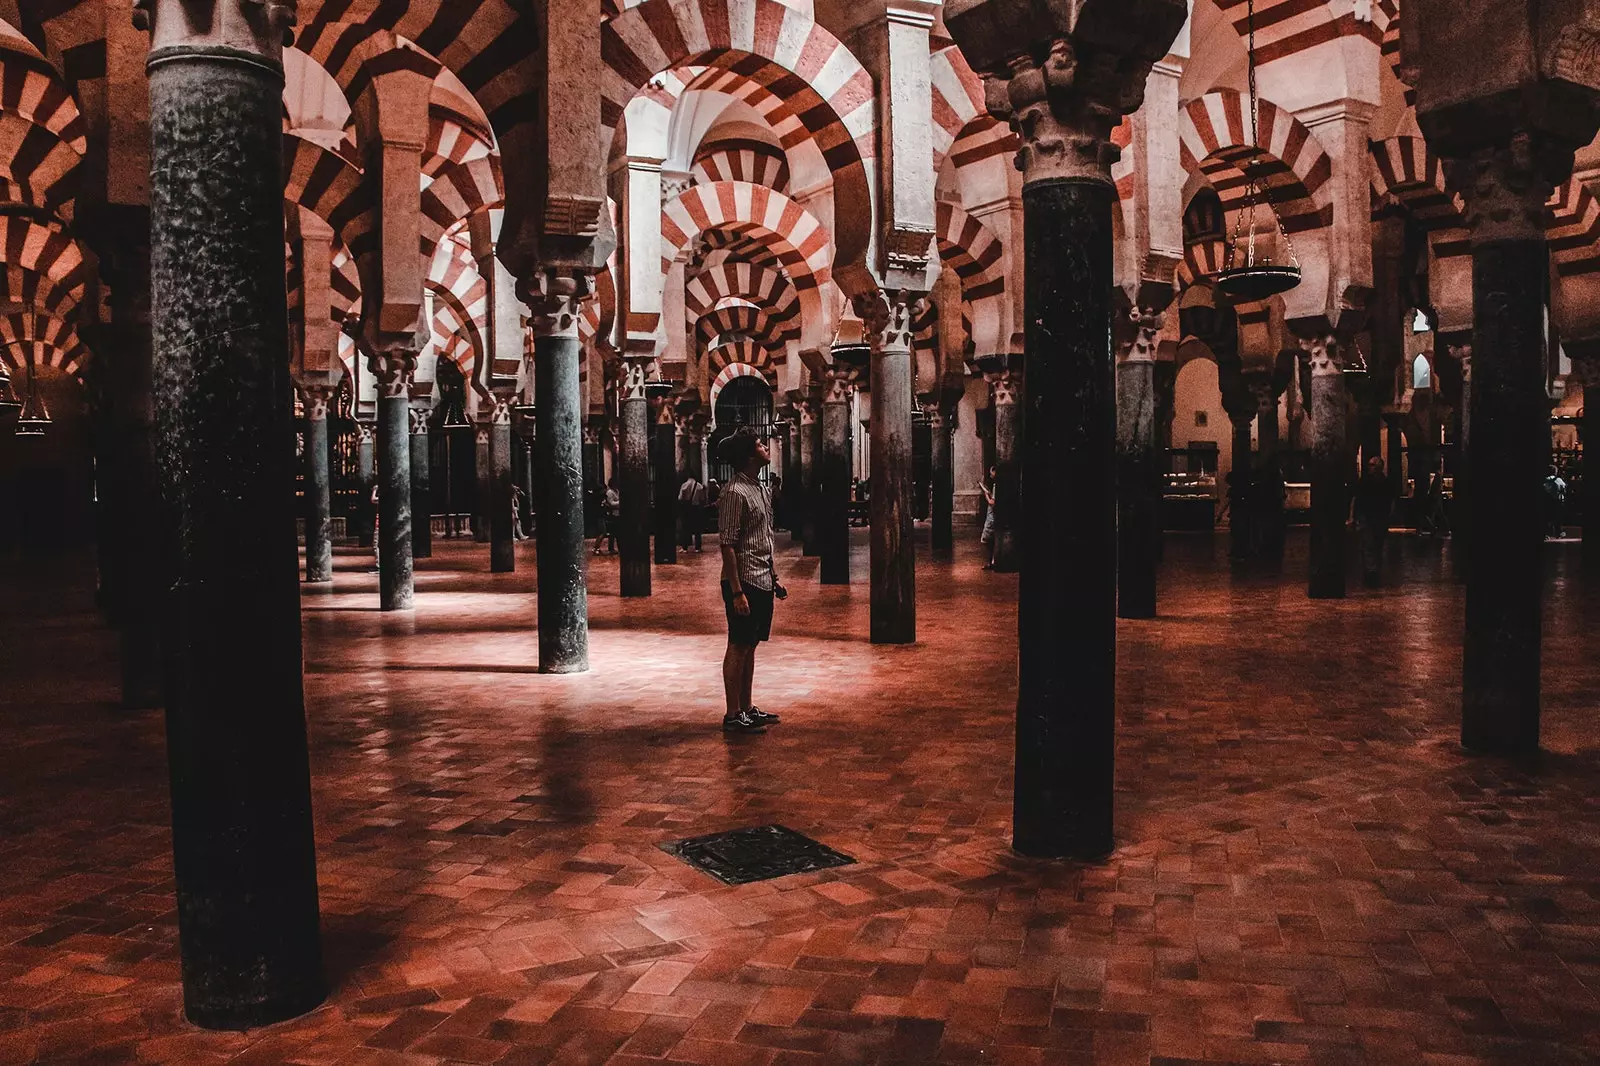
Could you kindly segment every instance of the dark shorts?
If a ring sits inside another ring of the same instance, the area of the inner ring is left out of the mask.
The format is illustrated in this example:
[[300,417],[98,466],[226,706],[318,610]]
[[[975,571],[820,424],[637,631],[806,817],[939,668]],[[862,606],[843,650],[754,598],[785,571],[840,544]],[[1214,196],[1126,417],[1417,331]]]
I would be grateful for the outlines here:
[[735,610],[729,584],[724,581],[721,586],[728,626],[730,644],[751,647],[769,639],[773,614],[775,597],[773,592],[744,586],[744,590],[750,609],[749,615],[738,615]]

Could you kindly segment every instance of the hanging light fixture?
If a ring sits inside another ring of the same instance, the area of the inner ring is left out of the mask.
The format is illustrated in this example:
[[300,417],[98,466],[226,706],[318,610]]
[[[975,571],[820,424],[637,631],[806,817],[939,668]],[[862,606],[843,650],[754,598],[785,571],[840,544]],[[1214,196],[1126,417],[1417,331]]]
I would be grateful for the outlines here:
[[52,420],[43,399],[39,394],[34,371],[33,355],[30,351],[27,360],[28,381],[25,395],[20,412],[16,432],[17,436],[42,436]]
[[[1247,9],[1248,39],[1247,60],[1252,153],[1243,166],[1246,183],[1245,197],[1235,216],[1229,243],[1227,265],[1215,278],[1217,288],[1232,299],[1245,302],[1258,301],[1294,288],[1301,282],[1301,271],[1287,234],[1268,197],[1266,188],[1257,178],[1259,167],[1259,102],[1257,82],[1254,13],[1254,0],[1249,0]],[[1270,220],[1270,228],[1257,220],[1262,210]],[[1269,245],[1275,236],[1278,246],[1276,250]]]

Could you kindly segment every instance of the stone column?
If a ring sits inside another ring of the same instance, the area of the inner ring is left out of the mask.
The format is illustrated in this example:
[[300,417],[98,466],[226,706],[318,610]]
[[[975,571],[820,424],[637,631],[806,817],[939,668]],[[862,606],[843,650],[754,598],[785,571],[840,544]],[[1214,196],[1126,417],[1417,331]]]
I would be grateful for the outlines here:
[[[1038,7],[1013,0],[988,0],[945,15],[948,28],[974,68],[986,74],[986,101],[992,113],[1008,118],[1019,137],[1018,168],[1022,171],[1024,364],[1027,372],[1020,458],[1017,728],[1013,847],[1023,855],[1088,859],[1106,855],[1113,846],[1116,612],[1116,390],[1112,352],[1113,214],[1117,193],[1109,171],[1118,154],[1110,136],[1121,115],[1137,109],[1152,62],[1164,55],[1183,25],[1187,7],[1177,0],[1094,0]],[[1093,55],[1093,62],[1077,62],[1080,48]]]
[[956,402],[948,402],[936,396],[926,406],[930,433],[931,501],[931,549],[937,556],[948,557],[953,551],[954,544],[953,527],[954,481],[952,436],[957,419]]
[[156,434],[163,501],[177,531],[169,596],[171,647],[167,728],[177,908],[186,1016],[203,1028],[240,1029],[272,1023],[311,1010],[324,996],[304,705],[293,474],[293,422],[289,374],[282,193],[283,7],[218,0],[203,18],[184,0],[142,0],[137,14],[150,19],[151,262]]
[[801,454],[802,446],[800,404],[794,403],[786,419],[787,443],[784,458],[784,492],[785,512],[791,545],[801,544],[803,540],[804,500]]
[[579,370],[581,354],[578,327],[580,302],[591,293],[592,279],[586,274],[542,271],[533,286],[525,286],[524,297],[533,312],[537,482],[536,564],[537,568],[539,668],[544,673],[571,673],[587,671],[587,596],[584,566],[584,499],[582,443],[588,438],[581,422],[583,407]]
[[305,498],[304,522],[307,582],[318,583],[332,581],[332,545],[330,448],[328,414],[333,387],[323,384],[302,384],[301,389],[305,419],[304,446],[305,476],[304,482]]
[[1022,401],[1024,386],[1021,372],[1009,368],[990,376],[994,414],[996,474],[994,490],[995,495],[994,568],[997,572],[1017,572],[1020,568],[1020,540],[1022,535],[1019,525],[1022,517],[1020,468],[1024,443],[1025,419]]
[[1252,430],[1255,413],[1253,407],[1246,407],[1244,401],[1253,398],[1237,396],[1229,398],[1225,395],[1224,403],[1232,428],[1230,486],[1230,530],[1229,557],[1235,559],[1244,559],[1250,555],[1251,525],[1254,496],[1252,476]]
[[1162,325],[1162,316],[1135,308],[1131,315],[1131,334],[1117,368],[1118,540],[1118,616],[1125,618],[1154,618],[1157,610],[1157,564],[1161,534],[1160,511],[1162,488],[1156,437],[1155,338]]
[[408,347],[372,351],[368,362],[377,382],[378,400],[377,446],[378,510],[378,550],[381,610],[410,610],[414,604],[414,566],[412,552],[412,519],[410,485],[409,389],[418,354]]
[[1468,748],[1502,755],[1535,751],[1539,745],[1543,527],[1542,483],[1549,461],[1545,323],[1549,265],[1544,228],[1544,205],[1554,185],[1571,167],[1572,147],[1527,133],[1447,162],[1451,178],[1464,195],[1473,255],[1474,329],[1467,465],[1473,485],[1464,515],[1472,539],[1467,561],[1466,621],[1464,643],[1462,743]]
[[653,402],[653,445],[650,450],[654,473],[654,492],[652,503],[651,520],[654,538],[654,560],[656,564],[668,565],[677,563],[676,502],[678,486],[676,398],[669,396]]
[[850,544],[849,511],[851,436],[851,401],[854,384],[854,372],[850,367],[836,366],[829,369],[825,379],[821,407],[821,427],[822,449],[818,479],[818,495],[817,536],[820,554],[820,583],[845,585],[850,583]]
[[1312,426],[1311,461],[1311,529],[1309,595],[1314,599],[1345,597],[1346,536],[1349,514],[1350,457],[1346,439],[1347,405],[1338,339],[1322,333],[1304,342],[1309,356],[1311,378],[1310,407]]
[[413,516],[413,559],[431,558],[431,516],[432,512],[431,489],[431,458],[427,416],[429,412],[413,405],[409,413],[409,465]]
[[591,500],[597,501],[604,497],[605,488],[603,446],[601,439],[600,416],[592,416],[590,421],[582,425],[582,442],[583,490],[585,535],[589,535],[590,521],[595,517],[591,512]]
[[821,399],[807,395],[800,402],[800,455],[803,503],[801,521],[804,556],[813,557],[820,555],[820,543],[818,535],[818,502],[819,470],[822,453]]
[[618,483],[621,509],[618,536],[621,577],[621,594],[626,597],[651,595],[650,511],[649,498],[649,443],[651,432],[651,413],[646,391],[647,359],[627,359],[624,363],[624,378],[621,402],[621,430],[618,451]]
[[360,489],[356,512],[356,537],[359,548],[375,549],[374,532],[376,521],[371,502],[371,491],[376,482],[376,443],[372,425],[360,421],[357,425],[357,461]]
[[912,401],[913,395],[912,328],[924,298],[914,291],[878,291],[855,302],[871,347],[869,476],[870,480],[870,639],[872,643],[908,644],[916,641],[915,562],[911,502],[912,480]]
[[1471,541],[1471,478],[1470,449],[1472,414],[1472,344],[1464,344],[1451,349],[1461,363],[1461,404],[1457,462],[1452,481],[1451,522],[1451,542],[1450,547],[1453,577],[1459,582],[1467,581]]
[[1285,522],[1281,464],[1279,453],[1279,388],[1269,372],[1251,374],[1247,382],[1255,399],[1258,451],[1255,475],[1258,486],[1259,505],[1251,510],[1256,527],[1254,539],[1262,558],[1281,561],[1285,537]]
[[1580,346],[1575,344],[1567,346],[1573,365],[1573,376],[1583,385],[1583,402],[1579,432],[1582,448],[1582,471],[1579,513],[1582,524],[1581,557],[1585,573],[1590,576],[1600,575],[1600,350],[1600,346],[1592,343]]
[[472,523],[475,543],[490,543],[492,538],[491,519],[494,492],[492,437],[491,422],[480,420],[475,429],[475,447],[474,460],[475,487]]
[[514,534],[512,523],[512,498],[514,483],[512,475],[512,450],[511,397],[496,396],[489,423],[489,498],[488,509],[490,537],[490,570],[496,573],[515,571]]

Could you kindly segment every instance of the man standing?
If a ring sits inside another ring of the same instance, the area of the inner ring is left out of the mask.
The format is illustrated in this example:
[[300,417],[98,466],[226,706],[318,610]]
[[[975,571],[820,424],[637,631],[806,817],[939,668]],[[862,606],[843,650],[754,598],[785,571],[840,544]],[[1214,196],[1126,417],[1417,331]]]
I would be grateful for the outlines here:
[[722,456],[736,473],[721,492],[718,511],[722,564],[721,587],[729,629],[728,644],[723,664],[726,705],[723,729],[731,733],[760,733],[780,720],[778,715],[766,713],[751,704],[756,645],[769,639],[775,599],[786,599],[787,592],[776,579],[773,553],[771,501],[757,478],[770,459],[767,446],[750,428],[742,427],[722,443]]
[[706,498],[706,490],[692,471],[685,476],[678,494],[678,517],[680,529],[680,547],[686,551],[690,548],[692,539],[694,552],[702,551],[702,531]]

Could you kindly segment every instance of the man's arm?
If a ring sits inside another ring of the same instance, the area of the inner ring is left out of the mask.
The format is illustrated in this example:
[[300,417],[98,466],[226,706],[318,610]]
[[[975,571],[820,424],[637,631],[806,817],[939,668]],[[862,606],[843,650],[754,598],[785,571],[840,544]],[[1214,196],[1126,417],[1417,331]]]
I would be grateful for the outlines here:
[[734,609],[737,614],[746,615],[750,609],[741,584],[737,564],[736,547],[742,528],[742,498],[738,493],[727,492],[719,499],[718,518],[720,548],[722,560],[722,580],[727,583],[733,598]]

